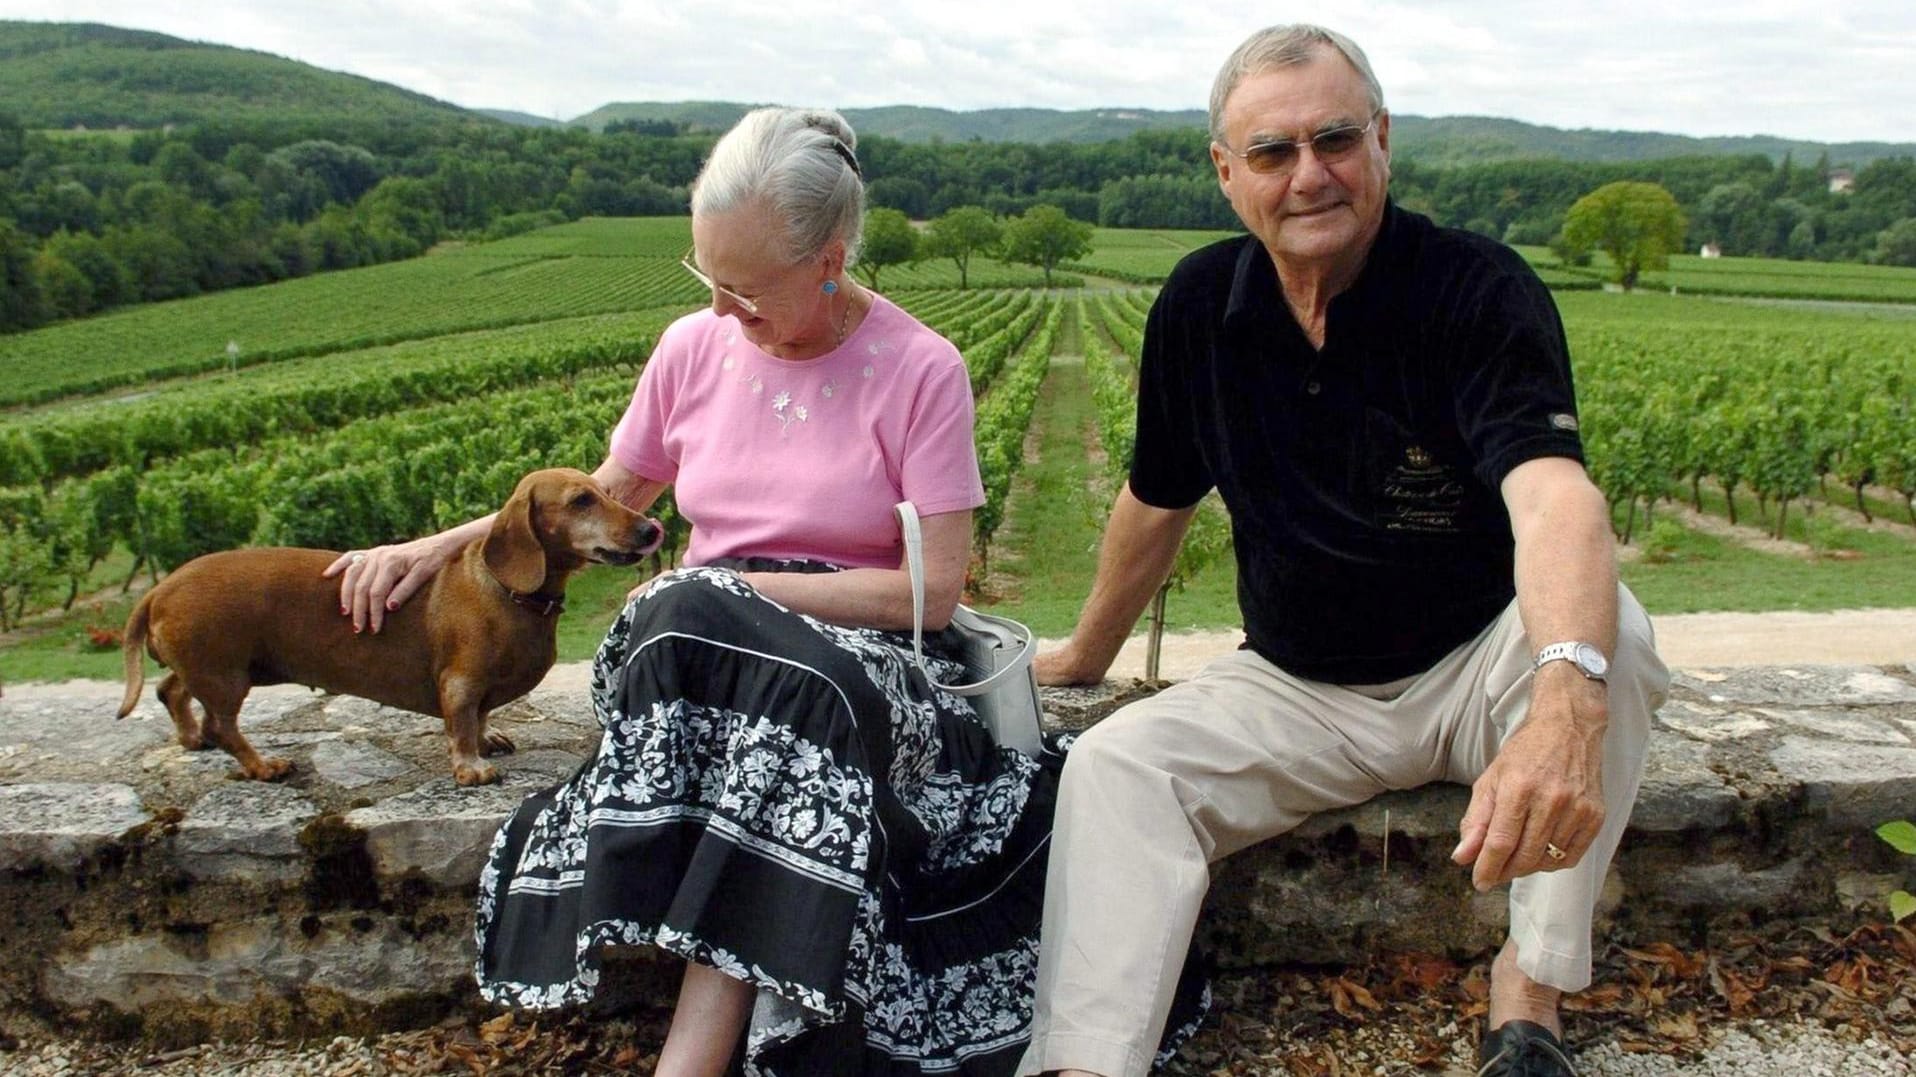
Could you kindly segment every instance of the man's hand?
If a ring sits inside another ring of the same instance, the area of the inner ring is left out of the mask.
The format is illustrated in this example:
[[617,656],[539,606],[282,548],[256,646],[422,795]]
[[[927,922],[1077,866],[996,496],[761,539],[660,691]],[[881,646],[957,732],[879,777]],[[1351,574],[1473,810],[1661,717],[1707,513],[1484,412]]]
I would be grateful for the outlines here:
[[1039,684],[1047,686],[1072,686],[1095,685],[1103,679],[1105,668],[1096,668],[1081,657],[1077,648],[1068,642],[1062,648],[1037,655],[1033,661],[1033,669]]
[[1601,785],[1603,738],[1608,718],[1606,685],[1585,678],[1566,662],[1551,662],[1535,673],[1529,714],[1472,787],[1471,801],[1460,825],[1461,841],[1453,853],[1454,862],[1473,865],[1473,884],[1481,892],[1540,870],[1556,870],[1576,866],[1599,832],[1606,814]]

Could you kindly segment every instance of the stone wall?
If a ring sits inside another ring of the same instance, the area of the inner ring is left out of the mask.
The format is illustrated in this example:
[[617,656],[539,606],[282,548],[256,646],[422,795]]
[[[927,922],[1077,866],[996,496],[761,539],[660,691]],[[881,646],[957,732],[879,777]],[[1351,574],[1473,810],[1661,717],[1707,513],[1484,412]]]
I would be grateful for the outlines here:
[[[14,692],[0,699],[0,943],[14,959],[0,966],[0,1029],[34,1026],[177,1043],[222,1036],[355,1033],[426,1022],[476,1000],[470,984],[472,888],[496,827],[525,793],[565,776],[598,738],[583,689],[541,689],[494,719],[519,744],[498,787],[454,788],[437,722],[352,699],[281,687],[256,692],[242,720],[257,748],[295,760],[296,774],[280,785],[237,781],[223,752],[183,752],[156,702],[115,723],[116,690]],[[1916,669],[1806,667],[1683,672],[1654,729],[1646,781],[1602,904],[1610,937],[1692,940],[1717,929],[1774,917],[1845,917],[1912,881],[1910,866],[1868,832],[1879,821],[1916,814]],[[1382,948],[1478,955],[1502,938],[1505,896],[1475,894],[1448,858],[1467,791],[1440,785],[1322,816],[1220,865],[1202,930],[1220,964],[1351,961]],[[1079,729],[1145,690],[1135,684],[1046,694],[1052,723]],[[614,966],[609,978],[663,1000],[669,971],[637,951]]]

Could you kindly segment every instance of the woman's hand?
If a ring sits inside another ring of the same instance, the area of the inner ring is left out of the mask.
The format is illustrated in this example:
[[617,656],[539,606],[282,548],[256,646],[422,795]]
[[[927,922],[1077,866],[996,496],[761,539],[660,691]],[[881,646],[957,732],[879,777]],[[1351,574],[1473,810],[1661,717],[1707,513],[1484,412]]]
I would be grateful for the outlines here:
[[443,533],[399,544],[379,546],[363,551],[352,551],[342,555],[323,570],[324,577],[342,575],[340,593],[341,613],[352,618],[355,634],[370,628],[373,633],[379,632],[386,613],[395,610],[430,580],[450,559],[457,546],[448,545]]

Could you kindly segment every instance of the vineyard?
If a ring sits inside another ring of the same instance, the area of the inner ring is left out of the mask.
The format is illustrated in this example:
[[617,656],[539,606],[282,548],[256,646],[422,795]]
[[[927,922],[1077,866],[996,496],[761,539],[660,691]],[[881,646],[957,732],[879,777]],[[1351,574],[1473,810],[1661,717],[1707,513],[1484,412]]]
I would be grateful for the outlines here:
[[[86,629],[117,626],[134,587],[200,553],[248,543],[360,547],[432,531],[495,509],[525,470],[544,465],[594,466],[658,332],[705,295],[677,263],[690,241],[683,219],[589,220],[406,262],[146,307],[0,339],[0,361],[8,370],[0,425],[0,654],[35,648],[72,657],[47,668],[111,676],[112,654],[89,654]],[[1744,261],[1741,266],[1673,267],[1672,276],[1784,282],[1772,294],[1875,300],[1856,309],[1589,291],[1576,270],[1549,266],[1573,349],[1592,473],[1614,504],[1618,532],[1636,552],[1625,576],[1665,608],[1750,608],[1742,602],[1916,604],[1916,310],[1882,302],[1916,298],[1916,271]],[[1089,579],[1061,579],[1044,565],[1050,553],[1081,560],[1129,459],[1138,350],[1154,287],[1180,256],[1218,233],[1104,231],[1063,288],[1043,289],[1037,269],[975,260],[961,291],[955,267],[929,262],[887,269],[884,291],[961,348],[978,402],[977,438],[988,502],[975,516],[975,576],[1005,581],[987,595],[1058,633]],[[1177,584],[1205,581],[1184,623],[1231,624],[1227,522],[1207,508],[1177,569]],[[587,649],[632,579],[608,573],[568,619],[561,646],[575,658]],[[1707,572],[1794,581],[1801,594],[1711,593]],[[1719,533],[1725,526],[1803,547],[1810,557],[1746,553]],[[1034,495],[1020,471],[1042,443],[1069,446],[1044,469],[1048,493]],[[1026,594],[1021,578],[1070,595]],[[667,501],[661,506],[676,544],[684,539]]]

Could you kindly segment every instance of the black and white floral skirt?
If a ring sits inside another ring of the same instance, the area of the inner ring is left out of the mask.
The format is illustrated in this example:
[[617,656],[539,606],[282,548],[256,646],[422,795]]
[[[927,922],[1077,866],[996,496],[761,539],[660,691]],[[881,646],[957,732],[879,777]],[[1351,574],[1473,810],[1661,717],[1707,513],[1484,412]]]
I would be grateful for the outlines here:
[[[708,567],[671,573],[625,607],[594,662],[593,699],[605,733],[597,753],[569,781],[527,800],[499,833],[481,878],[477,928],[481,993],[494,1002],[541,1009],[585,1002],[595,993],[602,947],[648,943],[717,969],[759,988],[746,1043],[747,1071],[779,1074],[1010,1074],[1028,1040],[1054,794],[1065,743],[1036,760],[994,745],[966,702],[929,687],[904,634],[826,625],[764,598],[730,570]],[[927,659],[941,680],[961,673],[936,633],[927,637]],[[825,566],[753,562],[749,569],[815,570]],[[1173,1016],[1174,1029],[1196,1017],[1195,1003]]]

